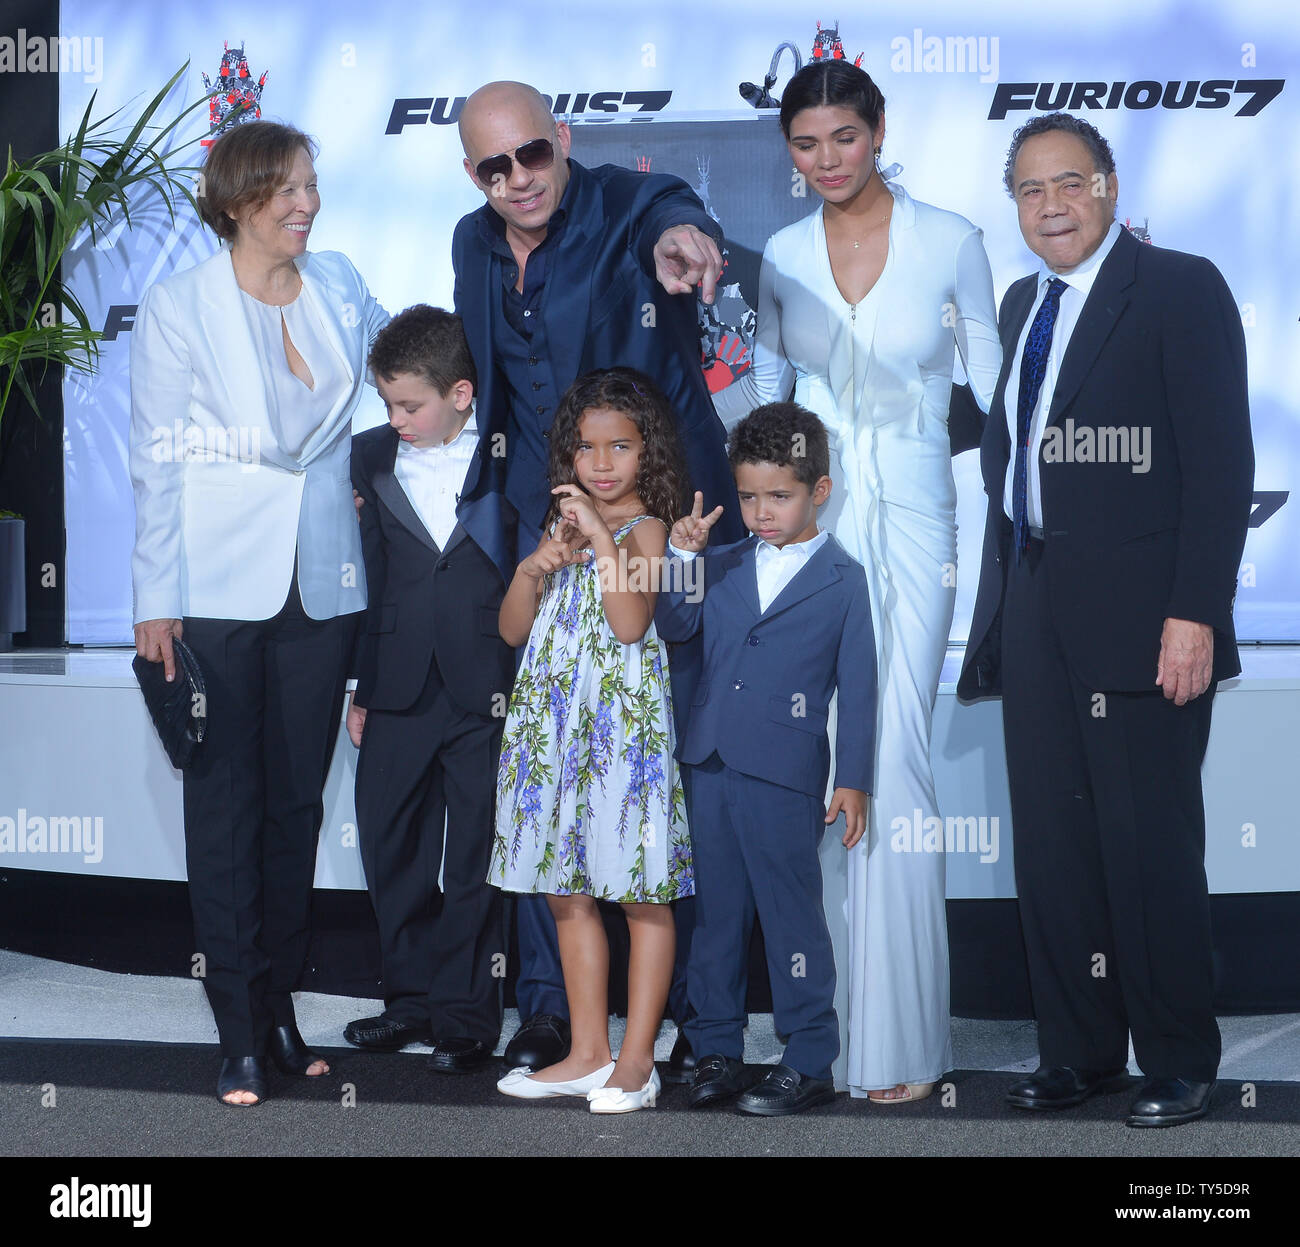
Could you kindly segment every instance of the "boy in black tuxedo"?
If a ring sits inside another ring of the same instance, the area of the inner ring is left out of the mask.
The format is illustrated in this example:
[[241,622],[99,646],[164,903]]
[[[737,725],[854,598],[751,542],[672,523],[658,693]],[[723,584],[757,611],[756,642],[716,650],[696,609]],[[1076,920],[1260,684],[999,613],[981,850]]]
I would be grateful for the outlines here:
[[[689,1102],[694,1107],[736,1099],[740,1112],[768,1116],[792,1114],[833,1099],[831,1067],[839,1048],[833,951],[824,913],[818,845],[827,824],[846,814],[845,847],[853,848],[864,832],[873,781],[877,665],[865,569],[817,524],[817,511],[830,494],[828,434],[816,415],[792,402],[759,406],[733,430],[728,452],[749,539],[706,549],[710,528],[724,512],[721,505],[706,517],[697,491],[693,513],[674,524],[655,618],[662,639],[679,642],[703,632],[703,672],[676,750],[689,776],[687,791],[696,878],[696,923],[686,975],[692,1018],[684,1028],[697,1060]],[[783,1063],[763,1071],[742,1064],[747,954],[755,915],[763,927],[777,1032],[788,1037]],[[823,804],[831,761],[827,729],[829,702],[839,692],[834,788],[829,812]]]
[[505,707],[514,676],[514,653],[498,634],[497,615],[505,588],[498,570],[474,536],[484,497],[461,498],[467,474],[478,478],[479,439],[473,411],[476,374],[459,317],[419,304],[396,316],[375,340],[369,360],[390,424],[358,434],[352,442],[352,479],[358,495],[369,603],[356,664],[357,686],[346,718],[350,736],[360,749],[355,792],[361,855],[380,934],[385,1002],[382,1015],[349,1023],[344,1038],[364,1049],[393,1051],[415,1041],[432,1042],[434,1070],[463,1073],[489,1061],[499,1038],[504,950],[500,892],[486,883],[493,832],[493,801]]

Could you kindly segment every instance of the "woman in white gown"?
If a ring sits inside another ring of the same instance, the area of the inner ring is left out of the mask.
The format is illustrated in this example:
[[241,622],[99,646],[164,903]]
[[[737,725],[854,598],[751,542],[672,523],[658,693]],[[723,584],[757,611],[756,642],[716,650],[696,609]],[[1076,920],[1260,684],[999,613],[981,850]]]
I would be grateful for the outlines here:
[[[851,1094],[885,1104],[923,1098],[952,1063],[943,852],[913,852],[911,827],[938,812],[930,755],[932,713],[954,609],[956,560],[955,490],[947,422],[956,347],[980,408],[986,413],[1001,363],[991,272],[979,229],[960,216],[914,200],[880,173],[876,160],[884,135],[883,98],[868,74],[842,60],[808,65],[790,80],[781,103],[781,122],[794,165],[824,202],[811,215],[771,236],[764,251],[752,368],[714,399],[728,428],[759,403],[793,398],[819,415],[831,435],[834,489],[820,521],[868,570],[879,671],[876,778],[867,836],[847,855],[847,982],[847,1081]],[[910,834],[891,845],[899,818]]]

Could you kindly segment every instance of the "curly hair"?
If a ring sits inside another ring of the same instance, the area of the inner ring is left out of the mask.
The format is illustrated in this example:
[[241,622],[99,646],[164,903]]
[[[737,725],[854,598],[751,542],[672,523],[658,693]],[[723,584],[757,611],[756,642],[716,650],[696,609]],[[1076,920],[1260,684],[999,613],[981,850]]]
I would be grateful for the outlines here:
[[1095,171],[1107,176],[1115,172],[1113,152],[1104,136],[1086,120],[1064,112],[1055,112],[1037,116],[1014,131],[1004,168],[1003,181],[1008,195],[1015,199],[1014,172],[1016,160],[1024,143],[1029,139],[1045,133],[1064,132],[1080,139],[1087,146],[1092,157]]
[[829,475],[830,463],[827,431],[821,421],[813,412],[794,402],[778,402],[759,406],[732,429],[727,455],[733,470],[741,464],[771,464],[792,469],[797,480],[811,488],[821,477]]
[[[567,484],[581,485],[574,470],[581,418],[588,411],[602,408],[622,413],[636,426],[643,442],[637,468],[636,490],[648,514],[658,517],[669,528],[685,511],[690,484],[676,430],[676,418],[666,396],[649,377],[633,368],[617,367],[593,371],[577,379],[563,395],[549,432],[550,455],[549,474],[551,487]],[[553,500],[544,526],[558,516],[558,503]]]

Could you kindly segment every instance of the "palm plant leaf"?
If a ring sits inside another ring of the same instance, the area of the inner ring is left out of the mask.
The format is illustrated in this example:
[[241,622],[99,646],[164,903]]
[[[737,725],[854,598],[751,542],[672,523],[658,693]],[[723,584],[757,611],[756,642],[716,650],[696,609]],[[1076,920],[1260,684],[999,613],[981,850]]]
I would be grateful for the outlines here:
[[[55,365],[88,370],[97,364],[100,334],[90,324],[84,308],[60,280],[60,262],[85,229],[94,244],[100,232],[120,220],[130,226],[132,210],[161,203],[174,226],[178,197],[198,212],[191,181],[199,166],[175,163],[177,155],[200,140],[192,139],[171,150],[169,143],[194,110],[206,106],[206,94],[166,121],[158,117],[166,99],[189,67],[188,60],[137,114],[124,135],[114,127],[129,105],[96,120],[92,117],[98,93],[91,96],[74,132],[62,146],[18,162],[9,151],[0,185],[0,420],[14,388],[37,410],[27,368]],[[67,318],[50,317],[50,304]]]

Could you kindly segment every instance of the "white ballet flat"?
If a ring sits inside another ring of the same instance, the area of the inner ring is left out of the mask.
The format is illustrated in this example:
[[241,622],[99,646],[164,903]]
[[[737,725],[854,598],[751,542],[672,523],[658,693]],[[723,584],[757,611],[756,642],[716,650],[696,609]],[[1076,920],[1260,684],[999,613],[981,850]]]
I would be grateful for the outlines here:
[[613,1061],[585,1077],[565,1082],[543,1082],[536,1080],[530,1067],[516,1067],[496,1083],[497,1089],[504,1094],[525,1099],[535,1099],[565,1096],[583,1096],[606,1081],[615,1068]]
[[601,1114],[624,1113],[654,1107],[661,1089],[661,1081],[657,1069],[653,1069],[646,1084],[638,1091],[628,1092],[616,1087],[599,1086],[587,1092],[590,1112]]

